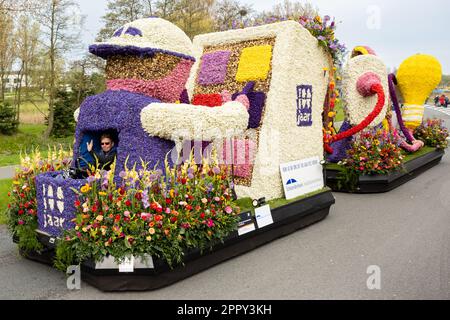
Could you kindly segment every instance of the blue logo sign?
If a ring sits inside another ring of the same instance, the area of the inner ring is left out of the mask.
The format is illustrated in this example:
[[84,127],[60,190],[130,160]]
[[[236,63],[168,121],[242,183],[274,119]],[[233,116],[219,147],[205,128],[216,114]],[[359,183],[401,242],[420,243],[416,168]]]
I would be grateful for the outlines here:
[[312,107],[313,87],[310,85],[298,85],[297,88],[297,126],[302,127],[308,127],[312,126]]

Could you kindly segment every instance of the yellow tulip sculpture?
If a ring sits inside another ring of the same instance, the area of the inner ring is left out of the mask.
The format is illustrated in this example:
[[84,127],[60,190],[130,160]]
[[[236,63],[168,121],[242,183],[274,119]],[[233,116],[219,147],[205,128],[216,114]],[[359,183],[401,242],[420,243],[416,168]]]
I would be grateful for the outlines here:
[[406,59],[400,66],[397,73],[398,86],[404,99],[404,106],[402,116],[406,127],[412,131],[422,124],[424,113],[424,104],[426,100],[441,81],[442,77],[442,67],[439,61],[434,56],[422,54],[417,54]]

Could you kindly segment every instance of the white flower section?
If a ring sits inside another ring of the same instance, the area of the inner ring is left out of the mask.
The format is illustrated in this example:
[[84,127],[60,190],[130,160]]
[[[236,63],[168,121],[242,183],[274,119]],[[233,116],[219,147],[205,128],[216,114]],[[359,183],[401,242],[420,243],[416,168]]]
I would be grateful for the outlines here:
[[[280,170],[280,164],[316,156],[323,160],[322,112],[328,81],[328,74],[324,75],[323,68],[330,68],[329,58],[313,36],[296,21],[287,21],[258,27],[201,35],[194,38],[195,54],[197,61],[192,71],[188,85],[188,89],[191,97],[196,83],[196,76],[204,46],[214,46],[264,38],[276,37],[275,45],[273,50],[271,86],[267,95],[266,106],[263,122],[261,126],[251,186],[236,186],[237,197],[244,197],[259,198],[264,197],[268,200],[276,198],[283,198],[284,194]],[[297,85],[313,85],[312,113],[313,125],[309,127],[297,127]]]
[[78,122],[80,112],[80,108],[77,108],[74,113],[74,116],[75,122]]
[[371,123],[370,128],[379,125],[383,120],[385,118],[389,102],[389,93],[387,68],[381,59],[376,56],[370,55],[361,55],[349,60],[345,68],[344,69],[342,90],[343,88],[343,96],[346,107],[346,114],[348,119],[352,125],[357,125],[363,121],[373,110],[378,100],[377,94],[370,97],[363,97],[357,90],[357,82],[360,77],[361,76],[368,72],[372,72],[378,75],[382,81],[383,86],[386,98],[385,105],[379,116]]
[[64,202],[62,201],[57,201],[57,207],[60,213],[62,214],[64,211]]
[[51,186],[52,185],[48,186],[48,195],[49,197],[53,197],[54,195],[53,191],[53,187]]
[[228,102],[222,106],[213,108],[202,106],[183,104],[153,103],[141,111],[141,122],[144,129],[149,135],[171,140],[176,141],[180,139],[187,140],[194,140],[211,141],[217,139],[222,139],[232,137],[244,132],[248,128],[249,115],[245,106],[238,102]]
[[64,199],[64,195],[63,191],[61,187],[58,187],[57,190],[57,197],[58,199],[62,200]]
[[49,206],[51,211],[55,210],[54,209],[54,199],[48,199]]
[[[165,50],[190,56],[193,56],[193,48],[191,40],[189,38],[180,28],[168,21],[160,18],[148,18],[144,19],[140,19],[124,25],[121,35],[117,37],[111,37],[107,42],[99,43],[94,43],[94,45],[105,44],[123,46],[133,46],[141,48],[149,48]],[[125,33],[129,27],[132,27],[138,29],[142,32],[142,36],[135,36]]]

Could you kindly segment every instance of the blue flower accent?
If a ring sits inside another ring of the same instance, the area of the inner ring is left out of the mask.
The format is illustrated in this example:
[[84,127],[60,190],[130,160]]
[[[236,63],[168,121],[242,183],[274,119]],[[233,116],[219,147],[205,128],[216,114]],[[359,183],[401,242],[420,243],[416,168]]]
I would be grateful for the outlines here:
[[118,37],[122,34],[124,27],[121,27],[121,28],[115,31],[113,35],[113,37]]
[[142,31],[138,29],[133,27],[129,27],[125,32],[125,34],[128,34],[134,36],[138,36],[142,37],[143,36]]

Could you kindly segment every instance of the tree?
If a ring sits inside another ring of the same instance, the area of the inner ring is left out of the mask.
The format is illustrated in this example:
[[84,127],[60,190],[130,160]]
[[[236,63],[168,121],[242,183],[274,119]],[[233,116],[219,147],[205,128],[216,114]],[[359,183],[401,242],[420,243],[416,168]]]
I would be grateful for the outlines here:
[[18,75],[18,81],[15,90],[14,106],[17,106],[17,120],[19,120],[20,114],[20,107],[22,100],[22,83],[25,82],[25,89],[26,99],[29,100],[30,82],[30,76],[31,70],[36,63],[37,59],[36,54],[37,54],[39,33],[39,25],[34,20],[34,23],[28,14],[23,14],[19,20],[17,31],[14,38],[15,38],[17,49],[17,64],[21,65]]
[[92,55],[88,55],[82,59],[74,62],[70,68],[70,72],[66,75],[67,81],[73,93],[74,98],[73,100],[75,108],[79,107],[85,98],[91,95],[97,94],[106,90],[104,71],[103,72],[102,66],[99,66],[96,57]]
[[174,18],[174,14],[176,10],[177,4],[177,0],[161,0],[155,2],[154,10],[151,14],[170,21]]
[[210,32],[213,30],[213,22],[211,16],[211,10],[214,0],[198,0],[194,1],[190,0],[178,0],[175,9],[173,22],[179,26],[191,39],[198,34]]
[[4,104],[3,102],[0,102],[0,134],[11,135],[17,132],[18,125],[18,121],[15,118],[15,112],[13,108],[8,104]]
[[110,38],[114,32],[116,30],[127,23],[144,17],[153,15],[153,4],[151,0],[108,0],[107,13],[102,18],[105,25],[99,32],[97,36],[97,41],[104,41]]
[[318,11],[312,4],[308,2],[304,3],[297,1],[284,0],[284,2],[276,5],[272,8],[271,14],[278,17],[284,17],[293,19],[297,19],[303,16],[314,17],[318,15]]
[[440,87],[445,88],[449,88],[450,86],[450,75],[444,75],[442,76],[442,80],[440,86]]
[[104,41],[110,38],[115,31],[125,24],[133,21],[137,19],[153,16],[158,16],[174,23],[184,30],[191,38],[197,34],[212,31],[213,29],[213,23],[210,13],[214,0],[159,0],[155,1],[149,0],[109,0],[107,8],[107,13],[102,18],[105,24],[97,36],[97,41]]
[[55,114],[54,120],[54,124],[52,129],[51,136],[58,138],[65,137],[73,134],[75,130],[75,120],[73,114],[75,110],[73,94],[64,89],[60,88],[56,93],[55,98],[54,114]]
[[244,25],[246,20],[248,20],[253,12],[252,6],[248,5],[242,5],[239,1],[235,0],[219,0],[214,3],[212,11],[212,18],[214,22],[214,27],[216,31],[222,31],[232,29],[233,25],[236,21],[240,21]]
[[0,12],[3,13],[7,12],[12,13],[16,13],[26,11],[34,8],[39,4],[39,0],[0,0]]
[[70,70],[65,75],[65,86],[60,86],[57,92],[55,102],[54,125],[50,136],[57,137],[64,137],[74,134],[75,124],[73,113],[79,107],[85,98],[99,93],[105,91],[105,80],[104,73],[100,73],[94,56],[88,55],[82,59],[71,64]]
[[15,53],[14,35],[12,31],[14,29],[14,25],[11,13],[1,9],[0,14],[0,80],[1,84],[0,91],[0,101],[4,101],[5,88],[6,84],[6,78],[11,70],[14,59]]
[[47,54],[50,62],[49,81],[49,103],[48,126],[44,134],[45,138],[48,138],[53,129],[54,115],[54,102],[56,93],[57,77],[56,71],[57,65],[57,59],[65,52],[74,46],[79,37],[82,24],[83,24],[83,18],[79,13],[78,6],[71,0],[42,0],[42,4],[38,11],[38,16],[40,20],[44,36],[44,45],[47,49]]

